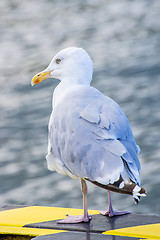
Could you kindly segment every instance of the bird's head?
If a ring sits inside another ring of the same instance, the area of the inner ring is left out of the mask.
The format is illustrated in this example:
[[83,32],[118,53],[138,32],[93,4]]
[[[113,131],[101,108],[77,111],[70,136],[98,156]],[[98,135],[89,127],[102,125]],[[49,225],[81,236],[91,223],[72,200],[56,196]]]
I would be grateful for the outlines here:
[[62,50],[58,53],[56,55],[51,61],[48,67],[43,71],[37,74],[33,77],[32,82],[31,81],[32,86],[39,83],[48,78],[55,78],[60,80],[61,81],[66,81],[73,84],[75,83],[82,84],[90,84],[90,83],[92,79],[93,69],[93,64],[91,59],[85,50],[81,48],[71,47]]

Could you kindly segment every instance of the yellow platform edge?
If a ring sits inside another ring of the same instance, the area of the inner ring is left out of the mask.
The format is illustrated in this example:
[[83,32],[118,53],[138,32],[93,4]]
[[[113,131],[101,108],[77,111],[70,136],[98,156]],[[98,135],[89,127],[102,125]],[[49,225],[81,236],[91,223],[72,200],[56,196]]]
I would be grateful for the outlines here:
[[[25,225],[34,223],[39,222],[51,221],[65,218],[67,214],[74,215],[79,215],[83,214],[83,210],[82,209],[60,208],[54,207],[32,206],[28,206],[30,207],[25,207],[12,209],[8,210],[0,211],[0,235],[3,234],[23,235],[34,236],[38,236],[42,235],[53,234],[62,232],[66,232],[66,230],[57,230],[37,228],[32,228],[22,227]],[[92,210],[89,210],[89,213],[93,215],[93,214],[97,214],[100,212]]]
[[112,230],[107,231],[102,233],[102,234],[113,235],[119,236],[136,237],[148,239],[160,239],[160,223],[156,223],[158,224],[141,225],[141,226],[130,227],[118,229]]
[[[7,210],[0,211],[0,235],[3,234],[18,235],[35,236],[53,234],[70,231],[68,230],[60,230],[48,229],[24,227],[25,225],[34,223],[57,220],[65,218],[67,214],[72,215],[79,215],[83,214],[83,210],[81,209],[64,208],[50,207],[35,206],[26,207],[18,208]],[[136,237],[146,239],[160,239],[160,223],[156,223],[154,224],[136,226],[105,231],[101,234],[121,236]],[[89,210],[90,215],[99,214],[99,211],[95,210]]]
[[[83,214],[83,210],[81,209],[63,208],[51,207],[33,206],[29,206],[31,207],[18,208],[9,210],[1,211],[0,214],[0,226],[10,226],[21,227],[25,225],[34,223],[39,222],[43,222],[48,221],[61,219],[65,218],[67,214],[72,215],[79,215]],[[95,214],[99,214],[99,211],[93,210],[89,210],[89,213],[93,215]]]
[[56,230],[46,229],[30,228],[20,227],[4,226],[0,226],[0,235],[4,234],[9,235],[21,235],[35,237],[43,235],[54,234],[60,233],[63,232],[67,232],[64,230]]

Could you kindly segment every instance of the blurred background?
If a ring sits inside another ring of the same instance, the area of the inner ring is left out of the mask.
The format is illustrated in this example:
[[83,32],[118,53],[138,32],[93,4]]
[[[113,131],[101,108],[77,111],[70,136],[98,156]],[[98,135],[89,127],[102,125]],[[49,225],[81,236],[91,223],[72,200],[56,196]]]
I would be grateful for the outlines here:
[[[61,49],[72,46],[83,47],[90,55],[94,63],[94,73],[92,85],[118,102],[129,119],[137,143],[141,148],[140,159],[142,168],[141,173],[141,181],[143,186],[147,191],[147,197],[141,199],[140,204],[135,205],[131,196],[116,194],[112,193],[114,208],[122,210],[126,209],[139,213],[160,214],[159,202],[160,198],[160,138],[159,134],[160,128],[160,19],[160,0],[137,0],[133,1],[127,0],[83,0],[71,1],[41,0],[37,1],[17,0],[0,0],[0,149],[0,206],[10,204],[40,205],[82,208],[82,199],[79,181],[73,180],[66,176],[50,172],[47,168],[45,157],[47,153],[47,127],[52,107],[51,102],[53,91],[59,80],[49,79],[31,88],[30,83],[33,75],[46,68],[53,56]],[[106,209],[108,200],[106,191],[88,183],[88,209]]]

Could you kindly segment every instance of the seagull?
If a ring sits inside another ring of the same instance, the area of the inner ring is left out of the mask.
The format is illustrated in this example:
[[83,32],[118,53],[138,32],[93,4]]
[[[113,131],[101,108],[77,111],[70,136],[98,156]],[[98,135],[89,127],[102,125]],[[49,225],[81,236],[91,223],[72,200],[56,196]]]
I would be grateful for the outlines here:
[[35,75],[31,82],[32,86],[39,83],[48,78],[53,78],[61,80],[54,91],[52,103],[53,109],[50,117],[48,129],[49,129],[48,138],[48,153],[46,157],[48,165],[48,169],[68,176],[74,179],[80,179],[81,183],[81,189],[83,196],[83,215],[75,216],[67,216],[67,218],[60,220],[59,223],[69,223],[90,222],[91,216],[87,210],[87,187],[86,180],[108,191],[109,207],[108,211],[100,212],[104,215],[111,217],[131,213],[128,211],[118,211],[113,209],[111,199],[110,191],[119,193],[132,195],[137,204],[141,197],[146,195],[145,189],[140,187],[140,163],[138,157],[140,149],[136,143],[128,120],[126,116],[118,104],[110,98],[104,95],[98,90],[90,85],[92,80],[93,68],[93,63],[89,55],[83,48],[69,47],[58,52],[45,70]]

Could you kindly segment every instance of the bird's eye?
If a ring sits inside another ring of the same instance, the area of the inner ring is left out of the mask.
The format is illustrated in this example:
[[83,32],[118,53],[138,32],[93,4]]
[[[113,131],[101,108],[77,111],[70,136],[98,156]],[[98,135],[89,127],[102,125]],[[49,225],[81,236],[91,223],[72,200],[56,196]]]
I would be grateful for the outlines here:
[[56,63],[59,64],[61,61],[61,59],[56,59]]

